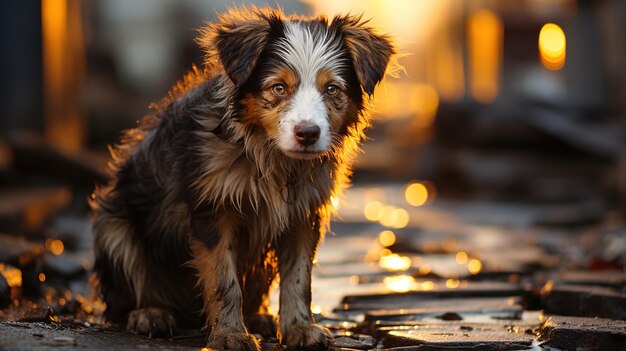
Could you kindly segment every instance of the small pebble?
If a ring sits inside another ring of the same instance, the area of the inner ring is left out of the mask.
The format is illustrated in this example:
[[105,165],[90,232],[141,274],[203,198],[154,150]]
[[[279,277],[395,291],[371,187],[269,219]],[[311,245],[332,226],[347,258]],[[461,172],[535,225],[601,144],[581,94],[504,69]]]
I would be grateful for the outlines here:
[[441,319],[445,321],[456,321],[463,320],[463,318],[457,313],[451,312],[447,312],[440,316],[440,320]]

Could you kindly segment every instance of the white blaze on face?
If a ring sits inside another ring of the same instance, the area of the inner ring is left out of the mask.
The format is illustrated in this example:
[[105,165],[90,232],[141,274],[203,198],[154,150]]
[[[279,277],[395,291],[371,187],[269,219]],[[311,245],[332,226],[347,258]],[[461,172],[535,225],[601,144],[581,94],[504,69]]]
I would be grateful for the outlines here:
[[[328,70],[335,73],[335,77],[340,77],[339,71],[345,64],[341,59],[341,45],[340,38],[325,32],[315,37],[311,30],[301,23],[288,21],[285,25],[285,36],[278,44],[279,54],[295,72],[300,82],[296,90],[280,120],[280,131],[278,139],[278,145],[282,150],[296,152],[325,152],[331,146],[331,133],[327,110],[323,93],[319,89],[316,79],[321,70]],[[314,124],[320,128],[320,135],[318,140],[312,145],[305,147],[297,142],[293,129],[300,124]],[[346,84],[340,80],[339,85]]]

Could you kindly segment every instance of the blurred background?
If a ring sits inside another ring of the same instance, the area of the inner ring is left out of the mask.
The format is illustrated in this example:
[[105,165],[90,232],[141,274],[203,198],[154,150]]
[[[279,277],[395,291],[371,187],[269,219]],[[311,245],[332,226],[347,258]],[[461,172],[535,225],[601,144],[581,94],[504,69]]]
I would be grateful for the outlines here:
[[[480,213],[503,225],[555,224],[569,226],[607,223],[623,229],[626,192],[626,2],[619,0],[305,0],[277,2],[288,13],[308,14],[363,13],[377,30],[395,38],[406,74],[385,80],[376,92],[373,127],[355,168],[354,188],[340,209],[345,220],[363,221],[396,230],[432,220],[446,222],[441,217],[421,217],[414,209],[442,204],[470,203],[469,218]],[[66,280],[90,267],[90,256],[71,255],[88,250],[91,241],[86,201],[96,183],[107,181],[108,145],[115,143],[121,131],[133,126],[193,64],[201,65],[202,53],[194,41],[199,27],[236,2],[215,0],[43,0],[3,2],[1,6],[0,103],[0,232],[8,247],[17,247],[16,238],[42,243],[45,251],[67,259],[61,262],[44,262],[44,268],[31,270],[36,284],[56,275]],[[624,230],[610,256],[601,262],[622,269],[624,262]],[[16,253],[5,253],[4,261],[9,263]],[[262,6],[264,1],[244,1]]]

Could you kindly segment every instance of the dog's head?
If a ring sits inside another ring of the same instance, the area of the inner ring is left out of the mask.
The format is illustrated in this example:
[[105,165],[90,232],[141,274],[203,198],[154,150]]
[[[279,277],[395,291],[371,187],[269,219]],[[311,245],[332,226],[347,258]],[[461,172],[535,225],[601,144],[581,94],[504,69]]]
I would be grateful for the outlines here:
[[377,34],[356,16],[336,16],[329,22],[323,17],[313,19],[287,18],[278,11],[258,9],[232,11],[222,16],[219,23],[210,27],[201,37],[200,42],[209,53],[210,58],[217,60],[235,86],[237,111],[234,115],[238,122],[253,129],[261,127],[267,136],[283,153],[292,158],[309,159],[318,157],[342,145],[345,138],[361,137],[358,124],[368,124],[363,120],[364,96],[372,95],[375,87],[382,79],[394,50],[386,36]]

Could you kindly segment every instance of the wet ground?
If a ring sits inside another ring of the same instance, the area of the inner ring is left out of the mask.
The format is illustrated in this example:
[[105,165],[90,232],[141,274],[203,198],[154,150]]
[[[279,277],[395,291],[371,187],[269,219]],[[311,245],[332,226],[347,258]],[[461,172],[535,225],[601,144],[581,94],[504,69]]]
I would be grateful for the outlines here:
[[[626,247],[626,224],[621,213],[612,211],[603,203],[587,202],[540,205],[433,199],[428,187],[413,186],[407,195],[405,185],[392,184],[373,187],[354,187],[339,208],[339,215],[320,249],[313,282],[313,308],[317,321],[332,330],[335,336],[333,350],[626,350],[626,284],[624,267]],[[100,316],[104,308],[86,285],[90,264],[88,239],[67,238],[61,241],[49,240],[42,245],[20,242],[5,236],[0,241],[1,261],[10,263],[0,268],[4,279],[0,281],[3,309],[0,315],[0,350],[48,350],[71,349],[108,350],[146,349],[157,350],[200,350],[204,345],[204,335],[198,331],[182,331],[173,339],[152,339],[130,334],[103,323]],[[88,232],[88,219],[65,219],[53,224],[63,232]],[[263,340],[265,350],[281,350],[275,340]],[[22,288],[16,288],[14,267],[20,267]],[[22,298],[18,305],[13,298]]]

